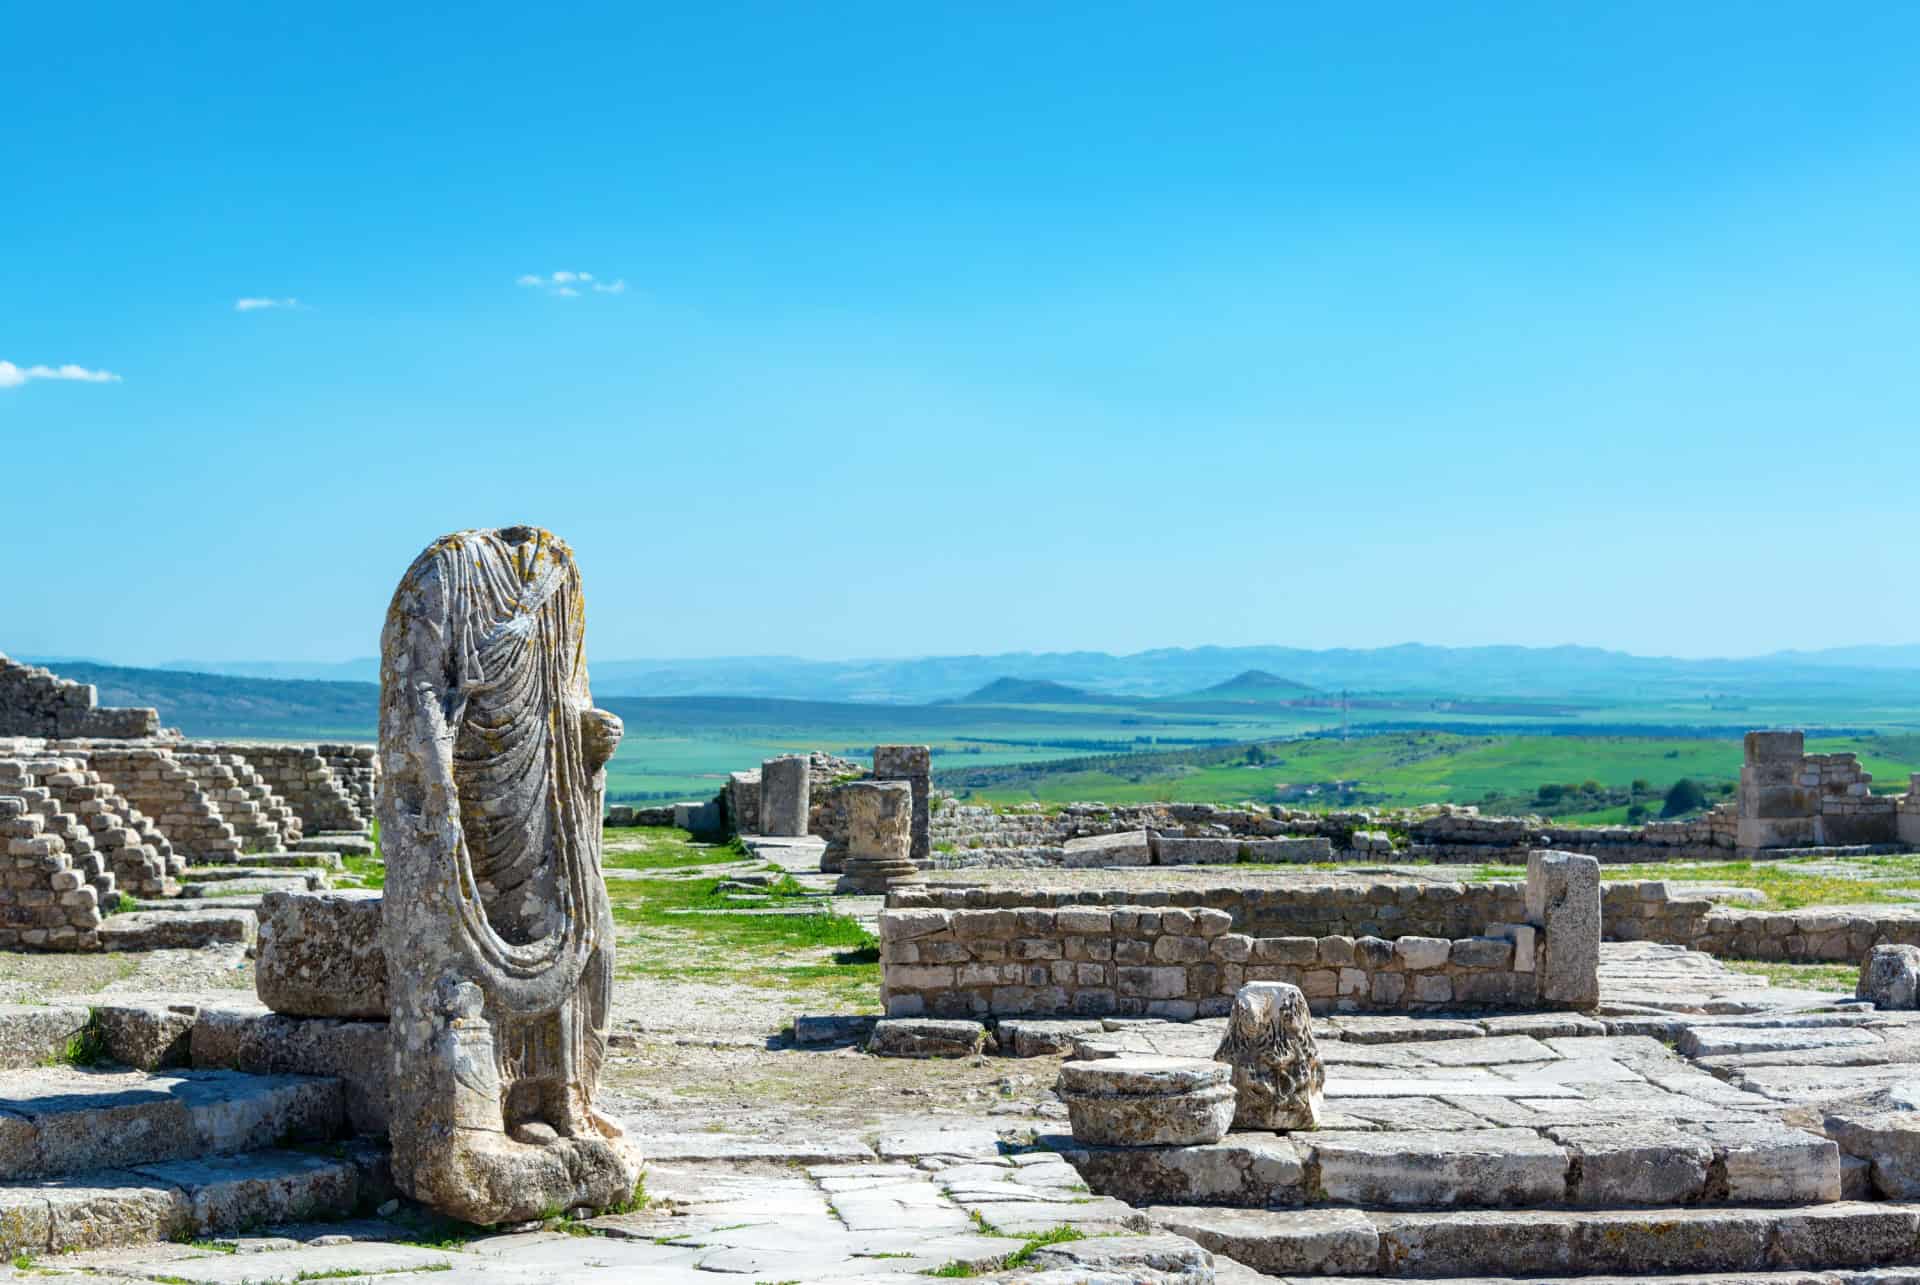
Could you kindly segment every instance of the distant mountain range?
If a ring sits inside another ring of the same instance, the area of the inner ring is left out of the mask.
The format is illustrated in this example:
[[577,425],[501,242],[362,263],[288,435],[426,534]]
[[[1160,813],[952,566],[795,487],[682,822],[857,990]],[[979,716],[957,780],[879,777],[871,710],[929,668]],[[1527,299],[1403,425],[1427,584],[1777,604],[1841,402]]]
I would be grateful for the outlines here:
[[[1589,701],[1699,699],[1726,691],[1744,699],[1805,695],[1827,690],[1920,694],[1920,645],[1861,646],[1737,659],[1693,660],[1639,656],[1591,647],[1447,647],[1409,644],[1387,648],[1312,650],[1278,647],[1160,649],[1120,656],[1101,652],[1033,653],[835,661],[774,657],[592,661],[595,694],[658,697],[695,695],[910,704],[977,699],[982,688],[1002,680],[1057,684],[1097,698],[1286,699],[1290,684],[1303,699],[1314,694],[1388,695],[1442,699]],[[369,658],[336,663],[176,661],[160,668],[263,679],[377,681],[377,661]]]

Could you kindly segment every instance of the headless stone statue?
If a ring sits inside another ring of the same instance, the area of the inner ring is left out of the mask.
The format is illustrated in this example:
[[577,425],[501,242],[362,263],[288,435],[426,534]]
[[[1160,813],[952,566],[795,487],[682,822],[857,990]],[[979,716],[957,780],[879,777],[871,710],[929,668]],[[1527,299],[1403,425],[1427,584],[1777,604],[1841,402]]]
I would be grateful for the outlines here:
[[618,717],[590,707],[580,575],[568,545],[541,528],[512,527],[451,534],[432,545],[411,565],[392,599],[382,637],[380,754],[385,777],[378,807],[386,872],[382,932],[389,973],[393,1174],[402,1191],[437,1210],[480,1225],[521,1220],[576,1207],[605,1208],[629,1200],[640,1175],[639,1151],[591,1104],[607,1046],[613,957],[612,919],[599,864],[604,771],[623,731]]
[[1237,1099],[1233,1127],[1240,1130],[1308,1130],[1318,1128],[1322,1113],[1325,1075],[1312,1031],[1310,1010],[1300,989],[1284,982],[1256,982],[1243,985],[1236,994],[1225,1035],[1213,1059],[1230,1064]]

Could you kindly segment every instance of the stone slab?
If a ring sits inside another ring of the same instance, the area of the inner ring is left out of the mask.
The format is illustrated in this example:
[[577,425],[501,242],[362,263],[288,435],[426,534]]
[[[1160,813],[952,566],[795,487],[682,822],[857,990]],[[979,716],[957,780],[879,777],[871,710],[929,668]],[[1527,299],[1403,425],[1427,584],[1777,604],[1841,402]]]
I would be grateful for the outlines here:
[[1380,1236],[1372,1221],[1359,1210],[1323,1209],[1283,1212],[1153,1205],[1144,1211],[1153,1225],[1262,1273],[1312,1275],[1373,1274],[1378,1257]]
[[268,892],[261,901],[254,977],[260,1001],[284,1016],[385,1019],[389,1010],[386,961],[381,940],[382,897],[379,892],[359,890],[316,892],[296,890]]
[[1567,1196],[1568,1152],[1530,1129],[1508,1128],[1470,1131],[1319,1132],[1298,1137],[1318,1162],[1321,1184],[1328,1200],[1376,1208],[1468,1207],[1508,1207],[1557,1203]]
[[1534,1099],[1555,1098],[1581,1098],[1586,1096],[1571,1084],[1532,1077],[1507,1079],[1428,1076],[1395,1076],[1379,1078],[1359,1078],[1329,1074],[1325,1089],[1326,1098],[1450,1097],[1493,1097]]

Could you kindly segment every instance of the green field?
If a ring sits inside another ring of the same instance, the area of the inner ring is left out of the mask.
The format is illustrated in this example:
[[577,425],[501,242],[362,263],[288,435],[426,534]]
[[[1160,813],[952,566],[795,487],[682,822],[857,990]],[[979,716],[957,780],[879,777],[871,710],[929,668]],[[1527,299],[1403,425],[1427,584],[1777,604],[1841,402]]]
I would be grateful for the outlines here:
[[[1478,805],[1494,813],[1534,812],[1588,822],[1624,822],[1628,815],[1624,800],[1602,807],[1584,806],[1595,797],[1573,789],[1560,801],[1541,800],[1540,786],[1596,783],[1610,791],[1626,791],[1636,780],[1647,783],[1634,797],[1658,810],[1661,797],[1682,776],[1701,782],[1713,797],[1737,782],[1743,752],[1738,739],[1547,736],[1464,736],[1434,732],[1281,742],[1263,746],[1266,762],[1207,765],[1114,765],[1095,770],[1046,770],[1035,764],[1022,770],[1023,779],[972,789],[949,778],[966,798],[995,803],[1288,801],[1297,806],[1411,806],[1446,802]],[[1875,790],[1904,792],[1909,772],[1920,770],[1920,737],[1869,737],[1809,741],[1809,752],[1856,751],[1875,778]],[[949,765],[936,758],[936,774]]]

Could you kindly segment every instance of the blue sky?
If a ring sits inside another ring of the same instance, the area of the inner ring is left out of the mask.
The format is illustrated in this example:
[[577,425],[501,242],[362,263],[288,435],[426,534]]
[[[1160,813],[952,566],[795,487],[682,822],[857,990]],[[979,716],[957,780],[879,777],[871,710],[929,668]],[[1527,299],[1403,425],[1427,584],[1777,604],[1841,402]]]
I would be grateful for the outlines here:
[[394,5],[38,5],[11,12],[0,116],[11,122],[0,184],[0,418],[9,570],[0,651],[118,659],[336,659],[373,654],[387,595],[416,550],[448,529],[535,521],[571,540],[587,574],[591,649],[601,658],[776,653],[825,657],[1205,644],[1588,643],[1659,654],[1710,655],[1920,638],[1913,549],[1920,281],[1920,8],[1759,4],[1007,5],[474,5],[432,13]]

